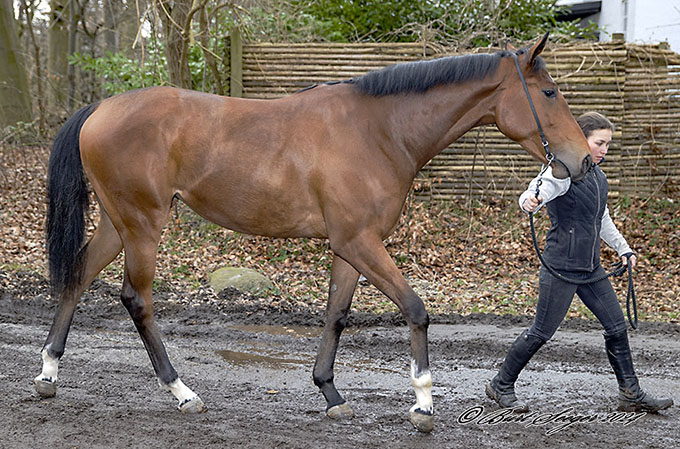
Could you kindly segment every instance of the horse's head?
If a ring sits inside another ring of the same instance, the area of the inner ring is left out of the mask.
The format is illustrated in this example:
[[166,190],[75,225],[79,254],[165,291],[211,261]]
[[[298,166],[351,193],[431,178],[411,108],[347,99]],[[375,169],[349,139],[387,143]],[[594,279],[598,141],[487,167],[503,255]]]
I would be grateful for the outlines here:
[[557,85],[548,72],[544,62],[539,56],[544,48],[548,37],[547,32],[542,39],[530,48],[517,50],[510,45],[505,47],[510,57],[503,58],[503,79],[500,86],[500,97],[496,111],[496,125],[505,135],[519,143],[526,151],[540,161],[546,162],[546,153],[543,147],[538,126],[532,112],[529,100],[518,73],[517,64],[525,81],[545,136],[549,144],[550,151],[554,154],[553,172],[556,177],[561,178],[571,177],[574,182],[583,177],[591,165],[591,156],[585,136],[578,125]]

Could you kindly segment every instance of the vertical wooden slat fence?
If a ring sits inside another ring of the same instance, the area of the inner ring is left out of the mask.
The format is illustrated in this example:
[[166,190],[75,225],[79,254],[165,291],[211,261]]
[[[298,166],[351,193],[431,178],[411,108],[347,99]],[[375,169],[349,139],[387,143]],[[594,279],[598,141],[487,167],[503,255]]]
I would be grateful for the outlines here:
[[[655,194],[666,196],[676,194],[680,185],[680,56],[660,46],[644,46],[615,41],[608,43],[587,43],[553,47],[544,52],[543,56],[575,116],[593,109],[608,116],[617,127],[614,143],[607,158],[607,171],[613,195],[644,197]],[[395,63],[445,56],[422,43],[360,44],[293,44],[260,43],[242,45],[242,96],[249,98],[275,98],[290,94],[315,83],[352,78]],[[420,173],[416,194],[419,199],[448,199],[467,196],[483,197],[516,195],[537,172],[539,165],[518,145],[506,138],[492,125],[470,131],[429,163]]]

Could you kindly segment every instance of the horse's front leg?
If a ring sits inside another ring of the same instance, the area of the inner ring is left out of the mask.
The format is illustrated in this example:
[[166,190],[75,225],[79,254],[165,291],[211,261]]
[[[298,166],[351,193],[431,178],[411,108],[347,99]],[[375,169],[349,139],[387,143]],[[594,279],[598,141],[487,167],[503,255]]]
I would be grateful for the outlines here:
[[351,265],[336,255],[333,260],[329,288],[329,295],[326,313],[326,321],[322,338],[313,372],[314,383],[319,387],[327,402],[327,408],[326,412],[329,417],[337,419],[353,417],[353,411],[336,389],[334,383],[333,367],[341,333],[345,328],[352,299],[358,280],[359,274]]
[[397,305],[404,317],[410,329],[411,351],[411,380],[416,396],[416,403],[410,410],[410,421],[420,432],[430,432],[434,425],[432,394],[432,379],[429,367],[427,333],[429,318],[422,300],[411,288],[403,277],[386,250],[381,240],[377,237],[372,238],[364,236],[340,243],[331,241],[331,247],[338,255],[348,262]]

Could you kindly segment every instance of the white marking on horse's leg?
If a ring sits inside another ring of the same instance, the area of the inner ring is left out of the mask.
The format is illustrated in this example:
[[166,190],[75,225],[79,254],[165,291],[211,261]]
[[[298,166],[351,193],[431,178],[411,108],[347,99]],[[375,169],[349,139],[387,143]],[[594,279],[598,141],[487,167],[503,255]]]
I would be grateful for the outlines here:
[[431,392],[432,388],[432,378],[429,370],[422,372],[417,376],[416,375],[419,371],[414,360],[411,360],[411,381],[415,391],[416,397],[416,404],[409,410],[412,412],[418,411],[429,414],[433,414],[433,405]]
[[34,379],[34,386],[37,393],[42,397],[47,398],[53,397],[56,395],[57,383],[56,385],[59,359],[56,359],[50,356],[48,352],[48,346],[42,350],[42,354],[43,364],[42,373]]
[[202,411],[204,404],[197,394],[195,393],[182,382],[178,377],[175,381],[167,385],[164,385],[159,382],[161,387],[171,392],[177,399],[179,401],[178,408],[185,413],[193,413]]
[[163,388],[171,392],[178,400],[181,403],[194,398],[197,396],[194,392],[183,383],[179,377],[175,381],[167,385],[160,384],[162,388]]
[[51,382],[56,382],[57,380],[58,367],[59,359],[52,358],[48,353],[49,345],[43,349],[41,353],[43,362],[42,373],[36,377],[36,380]]

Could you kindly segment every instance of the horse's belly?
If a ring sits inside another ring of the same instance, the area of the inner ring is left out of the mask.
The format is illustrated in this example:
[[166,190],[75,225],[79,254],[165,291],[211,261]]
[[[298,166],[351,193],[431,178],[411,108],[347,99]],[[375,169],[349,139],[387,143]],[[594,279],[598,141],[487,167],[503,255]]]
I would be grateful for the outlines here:
[[326,226],[321,213],[315,211],[308,202],[298,200],[292,201],[278,195],[256,195],[249,193],[222,196],[211,200],[189,192],[179,192],[179,195],[185,203],[201,216],[219,225],[232,230],[248,234],[276,237],[316,237],[327,238]]

